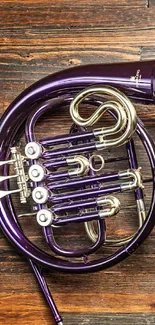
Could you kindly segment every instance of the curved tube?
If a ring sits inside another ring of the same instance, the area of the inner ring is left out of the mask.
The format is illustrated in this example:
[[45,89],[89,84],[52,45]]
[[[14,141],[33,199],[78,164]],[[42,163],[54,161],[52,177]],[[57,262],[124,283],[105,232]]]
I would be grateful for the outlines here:
[[[16,246],[23,254],[30,258],[35,262],[43,265],[49,267],[56,269],[65,271],[76,272],[93,271],[105,268],[114,265],[122,260],[133,252],[148,235],[152,229],[154,225],[154,218],[152,218],[155,212],[155,187],[153,187],[152,201],[148,215],[146,220],[143,225],[139,231],[129,243],[118,251],[107,258],[102,258],[97,261],[91,261],[87,264],[80,262],[72,263],[66,260],[57,259],[46,253],[42,251],[29,241],[19,229],[17,226],[15,221],[16,217],[13,211],[11,202],[9,198],[3,198],[0,203],[1,212],[0,216],[2,216],[0,220],[2,229],[8,237]],[[142,140],[144,144],[149,159],[151,163],[151,166],[153,182],[155,183],[155,145],[142,125],[138,121],[137,128],[137,132]],[[1,152],[1,157],[3,157],[3,162],[7,158],[7,154],[6,147],[4,146],[8,138],[6,136],[1,144],[2,151]],[[13,126],[15,127],[17,121],[13,120]],[[15,133],[13,141],[17,138],[17,133]],[[12,133],[12,129],[9,127],[9,133]],[[5,174],[7,170],[3,169],[3,173]],[[4,124],[5,118],[3,121],[3,126]],[[8,136],[9,138],[8,129],[7,131]]]
[[[14,129],[20,129],[21,121],[25,121],[25,111],[27,116],[30,113],[33,105],[51,97],[59,96],[65,93],[76,93],[80,90],[91,85],[110,85],[122,90],[131,98],[146,101],[153,102],[154,98],[153,91],[154,93],[154,71],[155,61],[149,61],[147,62],[137,62],[114,64],[104,64],[80,66],[65,70],[46,77],[37,82],[28,88],[14,100],[2,117],[0,122],[1,126],[0,130],[2,139],[5,139],[5,132],[4,128],[9,128],[13,120],[15,120],[14,127],[8,135],[7,144],[10,144],[11,136],[14,140]],[[132,77],[136,75],[137,69],[140,70],[141,79],[139,79],[137,84],[136,80]],[[2,141],[0,145],[1,154],[2,152]]]
[[[108,84],[125,90],[126,94],[137,99],[153,101],[154,79],[154,61],[150,62],[142,62],[138,63],[138,67],[141,72],[142,78],[137,82],[131,78],[137,70],[137,63],[130,63],[125,66],[121,64],[115,65],[99,65],[79,67],[69,69],[47,77],[34,84],[26,90],[10,105],[9,109],[5,112],[0,121],[1,130],[0,155],[0,160],[5,161],[9,159],[9,147],[12,147],[19,136],[23,123],[34,107],[35,103],[37,105],[46,99],[57,97],[55,103],[60,107],[62,100],[60,95],[65,96],[67,92],[67,98],[72,98],[72,96],[84,87],[92,85]],[[140,230],[129,243],[127,246],[121,249],[107,258],[102,258],[96,262],[92,261],[87,264],[76,262],[72,264],[68,261],[53,257],[40,250],[28,240],[18,228],[14,220],[16,217],[13,211],[10,198],[4,197],[0,202],[0,222],[2,229],[9,238],[18,248],[25,255],[32,260],[45,266],[65,271],[77,272],[92,271],[111,266],[122,260],[133,252],[147,236],[154,226],[154,220],[152,216],[155,212],[155,189],[153,188],[152,200],[149,212],[146,220]],[[152,174],[153,182],[155,182],[155,147],[153,142],[141,123],[138,120],[137,131],[142,140],[151,163]],[[7,175],[7,168],[4,164],[0,168],[0,175]],[[3,183],[0,183],[0,190],[4,189]],[[8,181],[5,181],[5,188],[7,188]]]
[[89,162],[87,158],[83,156],[82,156],[78,155],[80,156],[68,157],[66,160],[67,164],[70,166],[77,164],[80,166],[78,168],[72,169],[68,171],[69,176],[81,176],[87,174],[89,170]]
[[[106,147],[119,146],[123,144],[131,138],[135,130],[136,126],[136,114],[135,109],[133,105],[129,99],[121,92],[110,86],[92,86],[94,87],[89,87],[80,92],[72,101],[70,105],[70,114],[73,120],[77,125],[84,126],[90,126],[97,122],[100,118],[107,110],[111,110],[115,112],[117,117],[115,126],[110,127],[106,127],[99,129],[93,130],[94,135],[100,139],[96,143],[96,149],[100,150]],[[94,94],[99,94],[103,96],[106,95],[114,97],[117,101],[107,101],[101,104],[92,115],[88,118],[82,118],[79,113],[79,104],[88,97]],[[123,130],[125,131],[117,137],[113,139],[107,139],[107,135],[115,135],[120,132]]]
[[[34,84],[22,93],[9,107],[0,120],[0,132],[1,136],[0,143],[0,175],[2,175],[0,186],[0,193],[9,190],[8,173],[8,163],[10,163],[10,151],[9,147],[13,147],[18,139],[23,128],[23,124],[27,119],[26,128],[26,138],[27,142],[36,141],[33,132],[33,128],[38,117],[48,109],[56,108],[60,108],[63,103],[70,103],[74,95],[84,88],[94,85],[97,87],[101,85],[109,85],[124,90],[129,97],[138,100],[153,102],[155,86],[154,77],[154,70],[155,60],[149,62],[145,62],[111,65],[98,65],[78,67],[66,70],[47,77]],[[153,184],[153,188],[151,204],[146,219],[144,219],[139,230],[126,245],[108,257],[103,257],[96,260],[82,259],[71,262],[69,257],[70,251],[66,260],[52,256],[41,250],[31,242],[23,233],[19,225],[10,196],[2,197],[0,201],[0,225],[3,231],[8,238],[16,247],[16,248],[28,258],[34,271],[57,323],[62,325],[62,320],[53,301],[42,273],[42,267],[47,267],[56,270],[74,272],[91,272],[109,267],[114,265],[130,255],[147,237],[154,226],[155,202],[155,146],[151,138],[140,121],[138,119],[136,131],[143,143],[151,165]],[[98,222],[98,228],[102,235],[98,239],[95,245],[92,244],[91,249],[99,247],[105,235],[105,225],[103,219]],[[141,188],[135,190],[135,195],[137,199],[140,213],[143,214],[143,206],[140,201],[142,198]],[[53,246],[52,239],[49,227],[44,227],[43,230],[49,244]],[[118,109],[119,105],[115,106],[112,102],[108,105],[119,115]],[[38,145],[46,146],[51,140],[45,139]],[[60,247],[54,242],[55,252],[61,253]],[[85,136],[91,139],[92,135],[88,130]],[[118,130],[119,124],[115,123],[114,132]],[[124,121],[124,114],[121,115],[120,121]],[[75,142],[74,135],[69,135]],[[131,169],[136,169],[137,167],[130,166]],[[33,117],[29,118],[33,110]],[[112,214],[115,208],[112,205]],[[122,123],[122,129],[126,125]],[[102,114],[103,105],[100,109]],[[137,185],[135,181],[134,190]],[[41,107],[36,109],[36,105]],[[103,201],[98,203],[104,204]],[[72,250],[71,254],[75,254]],[[33,162],[35,165],[35,158]],[[115,209],[118,210],[119,206]]]

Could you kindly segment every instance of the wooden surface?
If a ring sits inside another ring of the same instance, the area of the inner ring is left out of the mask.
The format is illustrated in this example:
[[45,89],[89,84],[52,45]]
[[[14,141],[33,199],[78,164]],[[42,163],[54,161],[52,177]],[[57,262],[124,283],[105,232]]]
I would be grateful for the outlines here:
[[[31,0],[9,1],[0,1],[0,115],[4,112],[11,101],[23,90],[35,81],[51,73],[70,66],[89,63],[99,63],[128,61],[150,59],[155,59],[155,1],[137,0],[110,0],[56,0],[43,0],[35,1]],[[143,245],[129,258],[120,264],[108,270],[89,275],[72,275],[55,273],[47,274],[48,283],[64,320],[64,324],[70,325],[75,324],[91,325],[95,324],[110,325],[153,325],[155,321],[155,232],[153,232]],[[0,325],[45,325],[54,324],[51,314],[44,300],[29,266],[23,257],[19,255],[0,232]],[[138,115],[143,119],[154,138],[155,122],[154,106],[147,106],[136,104]],[[23,226],[28,227],[28,233],[32,239],[42,245],[42,239],[37,233],[34,222],[28,224],[23,220]],[[67,121],[67,116],[59,125],[58,132],[66,131]],[[130,217],[127,220],[121,234],[128,234]],[[142,161],[147,174],[147,164],[145,157],[141,156]],[[76,240],[78,244],[83,241],[82,232]],[[60,241],[64,235],[60,233]],[[110,230],[114,230],[112,224]]]

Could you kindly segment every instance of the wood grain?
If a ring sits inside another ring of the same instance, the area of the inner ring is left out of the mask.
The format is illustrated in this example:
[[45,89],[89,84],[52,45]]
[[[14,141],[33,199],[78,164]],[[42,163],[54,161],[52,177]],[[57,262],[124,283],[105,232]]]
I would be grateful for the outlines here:
[[[131,61],[151,59],[155,59],[155,26],[154,19],[155,1],[135,0],[126,1],[106,0],[59,0],[55,1],[51,0],[28,0],[10,1],[6,0],[0,2],[0,115],[4,112],[13,99],[23,90],[35,81],[53,72],[72,66],[81,64]],[[90,325],[94,324],[113,325],[153,325],[155,321],[155,232],[153,231],[151,235],[139,249],[129,258],[120,264],[108,270],[92,274],[73,275],[53,272],[47,272],[47,281],[64,319],[64,323],[69,325],[76,324]],[[5,325],[45,325],[54,324],[51,314],[44,300],[29,266],[24,257],[17,252],[0,232],[0,324]],[[125,220],[122,214],[116,224],[109,224],[109,235],[115,231],[117,235],[128,234],[136,228],[135,212],[130,209]],[[136,104],[137,113],[145,123],[154,139],[155,120],[154,105],[147,105]],[[22,225],[31,239],[42,247],[44,243],[40,232],[36,228],[34,220],[27,221],[23,218]],[[81,245],[85,243],[84,233],[79,229],[79,235],[74,238],[74,229],[65,234],[66,241],[74,244]],[[69,125],[67,115],[59,117],[58,129],[53,132],[65,133]],[[148,164],[137,141],[140,160],[146,175],[149,175]],[[48,129],[48,119],[46,116],[38,132],[52,134]],[[63,232],[59,232],[56,237],[63,243]],[[145,201],[149,205],[150,191],[149,187]],[[125,202],[130,203],[131,198],[123,196]],[[55,128],[54,123],[49,129],[51,130]],[[124,228],[120,228],[123,220]]]

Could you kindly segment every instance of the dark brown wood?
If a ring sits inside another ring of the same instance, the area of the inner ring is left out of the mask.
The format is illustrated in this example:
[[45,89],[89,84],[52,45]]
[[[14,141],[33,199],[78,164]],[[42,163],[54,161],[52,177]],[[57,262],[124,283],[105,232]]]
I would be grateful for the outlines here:
[[[6,0],[0,2],[0,115],[4,112],[13,99],[23,90],[35,81],[51,73],[71,66],[88,63],[135,61],[155,58],[155,1],[137,0],[124,1],[106,0],[56,0],[41,0],[37,1],[29,0],[10,1]],[[140,248],[129,258],[120,264],[108,270],[92,274],[73,275],[53,272],[47,274],[48,283],[60,311],[64,318],[64,324],[68,324],[139,325],[151,325],[155,323],[155,231],[150,236]],[[0,233],[0,324],[5,325],[45,325],[54,324],[51,314],[44,300],[29,266],[25,260],[8,242],[2,233]],[[117,226],[112,222],[108,223],[109,234],[127,235],[137,228],[135,209],[130,209],[125,215],[121,213],[117,220]],[[65,116],[58,115],[59,123],[50,122],[46,116],[37,132],[49,134],[67,132],[69,126],[68,115],[64,112]],[[136,104],[137,113],[146,124],[150,132],[155,140],[155,106]],[[38,226],[37,230],[33,217],[28,221],[24,218],[21,224],[33,241],[41,246],[45,244]],[[79,246],[85,243],[84,231],[80,225],[79,234],[74,238],[74,228],[64,232],[67,244],[70,242]],[[138,140],[136,140],[140,157],[140,163],[143,167],[145,176],[149,176],[148,163]],[[133,201],[130,195],[123,195],[122,203],[132,205]],[[151,189],[146,186],[146,204],[149,205]],[[63,232],[59,231],[56,238],[63,242]],[[18,203],[18,210],[20,214],[20,207]],[[117,169],[119,165],[112,166]]]

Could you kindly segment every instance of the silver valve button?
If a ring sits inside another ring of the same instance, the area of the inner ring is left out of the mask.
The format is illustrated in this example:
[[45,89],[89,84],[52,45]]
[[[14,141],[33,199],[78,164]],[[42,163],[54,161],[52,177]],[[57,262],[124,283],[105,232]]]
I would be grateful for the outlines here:
[[30,142],[26,145],[25,150],[25,155],[30,159],[37,159],[41,156],[42,150],[42,148],[40,144],[36,142]]
[[45,170],[42,166],[38,164],[33,164],[35,165],[32,165],[29,169],[28,173],[31,180],[35,182],[39,182],[43,180],[45,175]]
[[47,202],[49,194],[47,189],[44,187],[39,186],[41,187],[37,187],[33,190],[32,195],[32,197],[35,202],[39,204],[42,204]]
[[38,211],[37,216],[37,221],[39,225],[43,227],[50,226],[52,224],[53,220],[53,215],[51,211],[47,209],[40,209],[42,210]]

